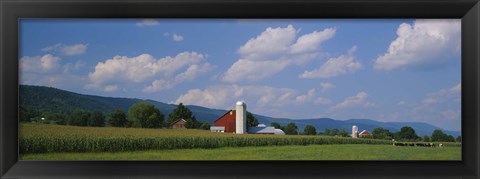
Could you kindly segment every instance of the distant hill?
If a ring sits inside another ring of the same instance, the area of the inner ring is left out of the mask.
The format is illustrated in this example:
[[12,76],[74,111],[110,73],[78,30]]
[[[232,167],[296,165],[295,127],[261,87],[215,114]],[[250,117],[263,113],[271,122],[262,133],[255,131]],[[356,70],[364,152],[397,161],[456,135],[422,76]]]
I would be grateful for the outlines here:
[[[106,97],[90,95],[85,95],[59,89],[50,87],[24,85],[20,85],[19,90],[20,95],[19,100],[20,107],[34,109],[42,112],[46,112],[68,114],[76,109],[82,109],[91,111],[98,110],[106,114],[110,113],[115,110],[119,109],[127,112],[131,105],[140,102],[147,102],[154,105],[166,116],[178,106],[176,105],[168,104],[152,100],[145,100],[133,98],[122,98]],[[450,135],[456,136],[460,135],[460,131],[449,131],[426,123],[412,122],[382,122],[369,119],[362,119],[336,120],[328,118],[310,119],[300,119],[276,118],[254,114],[260,123],[269,125],[273,122],[279,122],[282,126],[294,121],[301,132],[307,124],[313,125],[319,132],[328,129],[336,128],[345,130],[351,133],[351,125],[357,125],[360,130],[365,130],[371,131],[375,128],[380,127],[385,128],[393,132],[399,131],[402,126],[409,126],[415,129],[417,135],[431,135],[434,129],[439,129]],[[206,121],[212,124],[217,119],[224,114],[228,110],[212,109],[200,106],[188,105],[187,106],[199,121]]]

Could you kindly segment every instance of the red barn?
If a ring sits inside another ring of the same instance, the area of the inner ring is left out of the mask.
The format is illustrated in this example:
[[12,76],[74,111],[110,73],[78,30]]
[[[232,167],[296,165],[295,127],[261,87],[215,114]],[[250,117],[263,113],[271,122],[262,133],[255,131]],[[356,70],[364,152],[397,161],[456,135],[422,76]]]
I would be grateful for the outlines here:
[[363,137],[371,134],[366,130],[363,130],[360,134],[359,132],[359,137]]
[[224,126],[225,128],[224,132],[228,133],[232,133],[236,132],[236,115],[235,110],[230,110],[228,111],[218,119],[214,122],[214,126]]

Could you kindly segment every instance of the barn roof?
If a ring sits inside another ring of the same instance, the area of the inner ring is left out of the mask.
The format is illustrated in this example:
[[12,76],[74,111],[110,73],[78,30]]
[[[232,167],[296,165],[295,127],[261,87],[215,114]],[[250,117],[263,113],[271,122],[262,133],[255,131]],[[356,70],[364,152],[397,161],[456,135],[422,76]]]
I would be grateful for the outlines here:
[[214,121],[214,123],[225,116],[226,115],[230,113],[231,112],[235,112],[235,110],[231,109],[229,110],[224,114],[218,118],[218,119]]
[[359,135],[364,134],[370,134],[367,130],[363,130],[363,131],[359,133]]
[[183,120],[184,122],[188,122],[182,118],[180,119],[179,119],[172,123],[174,124],[178,122]]
[[262,134],[273,134],[275,133],[275,129],[276,128],[268,126],[270,127],[250,127],[247,129],[247,133]]

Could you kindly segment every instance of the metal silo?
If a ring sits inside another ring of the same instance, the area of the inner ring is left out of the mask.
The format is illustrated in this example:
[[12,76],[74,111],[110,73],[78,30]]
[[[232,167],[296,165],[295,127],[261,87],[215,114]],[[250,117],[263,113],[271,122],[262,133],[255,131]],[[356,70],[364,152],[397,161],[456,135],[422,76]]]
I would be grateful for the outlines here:
[[246,105],[244,102],[240,101],[239,100],[236,104],[236,133],[239,134],[244,134],[246,131]]

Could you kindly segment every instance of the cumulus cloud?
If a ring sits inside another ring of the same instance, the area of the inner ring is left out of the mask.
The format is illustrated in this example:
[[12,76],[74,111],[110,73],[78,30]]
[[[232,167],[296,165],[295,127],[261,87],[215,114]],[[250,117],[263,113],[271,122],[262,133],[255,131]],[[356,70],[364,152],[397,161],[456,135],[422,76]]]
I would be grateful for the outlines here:
[[458,84],[450,88],[446,89],[442,89],[436,92],[434,92],[426,95],[428,96],[422,100],[422,104],[430,105],[433,104],[441,103],[453,100],[460,100],[461,87],[461,83],[458,83]]
[[397,30],[397,38],[393,41],[391,43],[386,53],[378,57],[374,62],[374,68],[380,70],[390,70],[420,66],[428,64],[440,63],[452,59],[453,55],[451,54],[459,54],[461,25],[461,20],[458,19],[454,20],[435,20],[429,19],[427,20],[415,20],[412,25],[404,23],[399,26]]
[[355,96],[352,96],[347,98],[343,101],[330,108],[330,110],[334,110],[343,109],[348,107],[355,106],[371,107],[375,106],[375,104],[370,102],[367,102],[366,100],[368,96],[369,95],[365,92],[361,91],[362,92],[358,92]]
[[316,94],[315,89],[310,89],[307,94],[301,95],[296,97],[296,103],[301,104],[305,103],[305,102],[313,100],[313,98]]
[[87,49],[88,44],[79,44],[67,45],[59,43],[51,46],[48,46],[42,49],[42,51],[47,52],[60,52],[67,56],[80,55],[85,53]]
[[322,83],[324,82],[320,83],[321,90],[324,92],[334,88],[335,86],[334,84],[330,83]]
[[172,37],[174,41],[178,41],[177,42],[185,40],[184,39],[184,37],[175,33],[174,33]]
[[280,27],[276,28],[268,28],[258,36],[249,40],[236,51],[241,56],[223,75],[221,79],[225,82],[236,82],[241,80],[254,81],[265,79],[275,74],[280,72],[291,65],[297,65],[304,64],[309,61],[318,57],[321,44],[325,41],[333,37],[335,33],[335,29],[329,28],[319,32],[316,31],[302,36],[297,39],[298,30],[291,25],[284,28]]
[[[129,83],[138,84],[156,78],[157,80],[153,81],[151,86],[144,89],[144,92],[153,92],[162,89],[167,89],[170,87],[164,88],[158,85],[164,84],[175,85],[185,81],[194,79],[196,75],[203,74],[213,67],[207,63],[205,55],[195,52],[182,52],[173,57],[168,56],[163,58],[157,59],[149,54],[142,54],[136,57],[116,56],[103,62],[99,62],[95,67],[95,70],[88,75],[91,82],[85,87],[89,89],[96,88],[102,88],[106,85],[110,85],[118,83]],[[167,78],[171,78],[175,76],[172,81],[166,81],[161,79]],[[179,74],[176,73],[186,67],[186,71]]]
[[31,57],[27,56],[21,58],[20,61],[20,69],[21,73],[29,72],[36,73],[46,73],[51,72],[57,70],[60,66],[60,62],[61,58],[59,57],[54,56],[50,54],[45,54],[47,55]]
[[141,92],[150,93],[166,89],[170,89],[177,85],[186,81],[190,81],[194,80],[197,76],[204,74],[212,70],[213,66],[208,63],[204,63],[206,64],[194,64],[188,67],[186,71],[179,74],[174,78],[172,79],[166,79],[154,80],[150,86],[145,87]]
[[181,102],[185,104],[197,105],[214,108],[224,108],[227,106],[233,107],[232,104],[239,100],[243,100],[253,104],[258,107],[267,106],[271,107],[274,106],[281,106],[295,102],[296,98],[296,90],[287,88],[278,88],[266,86],[249,86],[227,85],[214,85],[216,86],[211,86],[204,89],[193,89],[189,90],[184,94],[180,96],[174,101],[171,103],[179,103]]
[[331,102],[331,100],[324,98],[320,97],[314,100],[314,104],[320,105],[324,105],[332,103]]
[[136,24],[136,25],[140,27],[151,26],[155,26],[159,25],[159,21],[154,19],[144,19],[142,20]]
[[349,50],[349,51],[347,55],[341,55],[335,58],[331,58],[326,62],[323,64],[318,68],[311,71],[305,71],[304,73],[300,75],[300,78],[328,78],[337,76],[349,73],[352,73],[362,68],[362,64],[357,60],[354,58],[353,54],[356,50],[356,45]]

